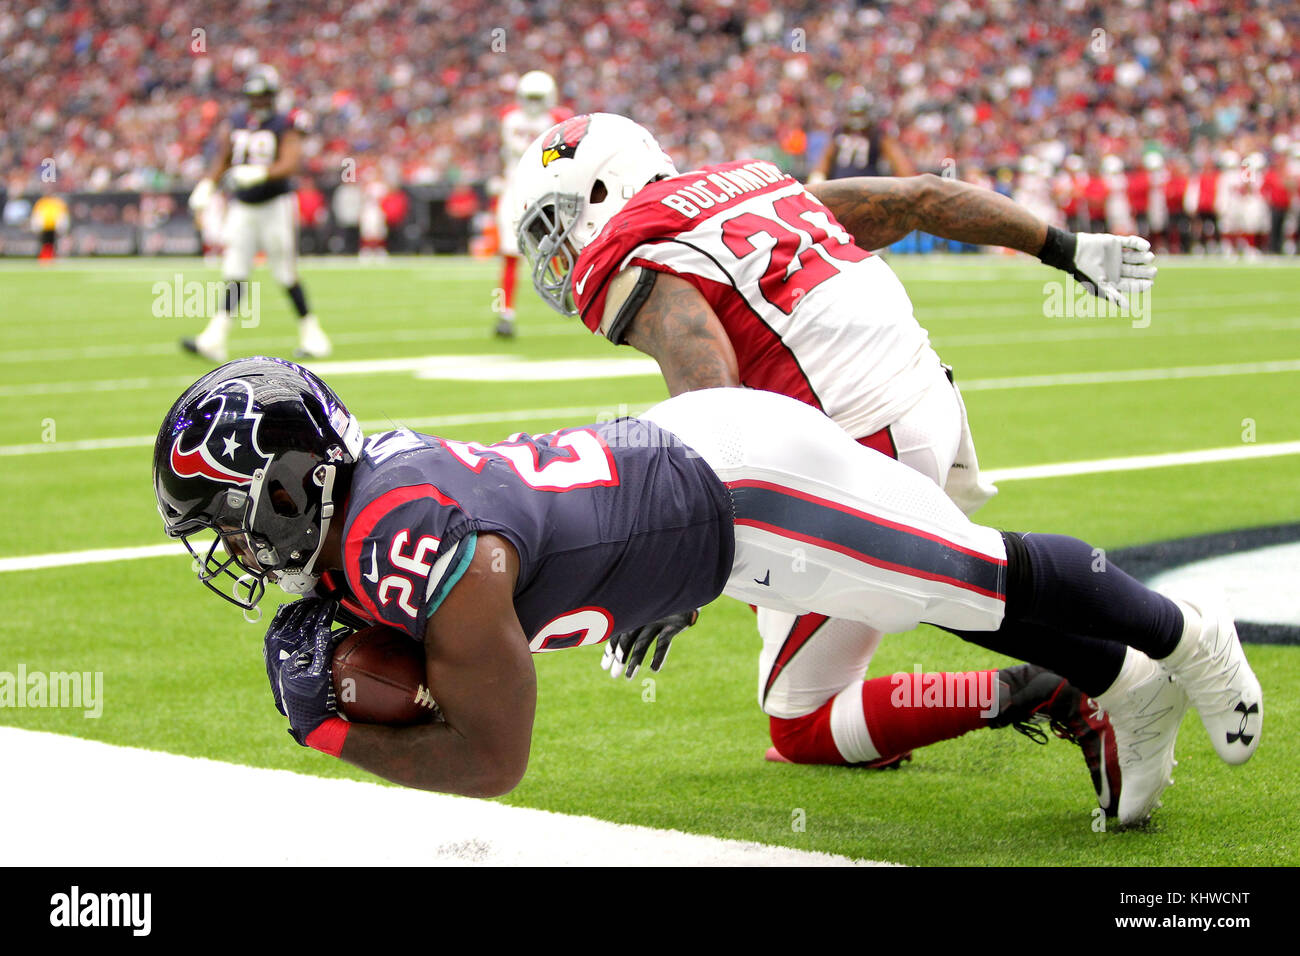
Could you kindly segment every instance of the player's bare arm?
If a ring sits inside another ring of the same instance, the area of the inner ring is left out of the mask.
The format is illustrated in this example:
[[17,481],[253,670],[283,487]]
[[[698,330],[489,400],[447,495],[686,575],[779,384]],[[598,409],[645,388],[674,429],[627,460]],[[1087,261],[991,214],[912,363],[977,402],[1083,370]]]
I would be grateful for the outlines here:
[[999,245],[1036,255],[1041,251],[1047,236],[1047,224],[1011,200],[991,190],[930,174],[900,177],[857,177],[816,183],[806,188],[827,205],[861,248],[878,249],[890,245],[916,229],[939,237],[981,245]]
[[220,141],[223,145],[214,158],[206,176],[197,183],[188,200],[189,207],[194,214],[198,215],[206,209],[216,189],[216,185],[230,168],[233,151],[233,142],[228,129],[222,129]]
[[913,177],[859,177],[814,184],[806,187],[827,206],[860,246],[871,250],[885,247],[918,229],[935,236],[978,245],[997,245],[1034,255],[1046,264],[1070,274],[1096,294],[1121,306],[1128,305],[1127,294],[1149,291],[1156,273],[1149,242],[1141,237],[1070,233],[1049,225],[1013,201],[993,191],[944,177],[927,174]]
[[671,395],[704,388],[739,386],[739,370],[734,350],[718,318],[701,293],[686,280],[665,273],[658,275],[652,291],[625,334],[624,342],[657,360]]
[[280,140],[280,146],[276,160],[266,169],[266,179],[278,179],[285,178],[295,175],[299,169],[302,153],[302,135],[296,130],[291,128],[285,131]]
[[208,173],[207,178],[214,182],[219,182],[231,165],[233,153],[233,142],[228,129],[223,133],[222,140],[224,145],[214,158],[213,163]]
[[340,756],[348,762],[395,783],[419,789],[479,797],[495,797],[514,789],[527,768],[536,701],[536,677],[528,643],[513,609],[513,592],[519,561],[512,545],[499,535],[480,535],[475,555],[466,572],[428,622],[424,644],[428,681],[446,721],[398,728],[367,724],[351,724]]

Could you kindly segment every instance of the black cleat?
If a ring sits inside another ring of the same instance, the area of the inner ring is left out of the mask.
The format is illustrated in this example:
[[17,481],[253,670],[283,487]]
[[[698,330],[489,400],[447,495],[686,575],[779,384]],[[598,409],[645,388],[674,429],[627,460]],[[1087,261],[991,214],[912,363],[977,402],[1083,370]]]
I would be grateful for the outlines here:
[[1106,713],[1095,700],[1085,695],[1060,676],[1041,667],[1023,664],[999,670],[998,678],[1005,690],[998,715],[989,722],[992,729],[1011,726],[1037,743],[1045,744],[1048,736],[1043,724],[1056,735],[1081,747],[1096,792],[1099,806],[1109,818],[1117,815],[1122,781],[1114,730]]

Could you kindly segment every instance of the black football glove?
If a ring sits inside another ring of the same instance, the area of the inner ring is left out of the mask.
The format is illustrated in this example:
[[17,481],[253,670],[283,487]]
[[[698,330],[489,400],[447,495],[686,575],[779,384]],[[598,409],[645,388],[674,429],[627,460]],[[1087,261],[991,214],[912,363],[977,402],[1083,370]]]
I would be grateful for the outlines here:
[[285,663],[296,653],[305,648],[311,649],[316,636],[321,631],[328,635],[339,607],[334,601],[313,597],[305,597],[281,606],[277,611],[264,639],[264,656],[268,678],[277,710],[287,717],[280,690],[280,672]]
[[309,641],[289,656],[279,669],[278,677],[280,698],[290,723],[289,733],[301,746],[309,746],[308,736],[328,720],[338,716],[331,669],[333,649],[347,631],[331,632],[328,625],[317,627]]
[[630,681],[639,669],[651,644],[655,644],[656,648],[651,663],[651,670],[657,672],[661,669],[673,639],[677,634],[696,623],[699,613],[697,609],[670,616],[637,629],[617,634],[608,641],[600,666],[609,671],[610,676],[616,678],[623,673]]

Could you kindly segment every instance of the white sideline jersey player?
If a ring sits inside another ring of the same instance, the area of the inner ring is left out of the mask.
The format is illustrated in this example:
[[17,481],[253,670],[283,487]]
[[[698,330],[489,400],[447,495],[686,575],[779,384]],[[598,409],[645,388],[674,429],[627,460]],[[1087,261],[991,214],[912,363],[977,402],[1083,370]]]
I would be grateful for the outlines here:
[[222,271],[226,286],[224,303],[197,337],[182,339],[182,347],[216,363],[225,362],[230,329],[236,316],[249,314],[240,310],[257,251],[264,251],[273,277],[287,292],[299,318],[298,357],[321,358],[330,355],[332,345],[309,308],[296,268],[298,210],[292,177],[297,173],[302,156],[302,135],[308,125],[306,114],[296,110],[278,113],[274,103],[280,88],[275,70],[263,65],[251,70],[242,87],[247,106],[232,117],[227,137],[208,176],[197,184],[189,200],[191,211],[202,217],[224,176],[233,193],[224,217]]
[[517,217],[514,187],[516,170],[520,160],[530,144],[548,129],[573,115],[571,110],[556,105],[557,93],[555,81],[547,72],[535,70],[524,74],[518,82],[516,101],[502,113],[500,132],[503,185],[496,212],[499,249],[502,260],[501,288],[503,293],[502,310],[498,315],[495,333],[502,337],[513,337],[515,330],[515,315],[514,306],[519,250],[516,237]]

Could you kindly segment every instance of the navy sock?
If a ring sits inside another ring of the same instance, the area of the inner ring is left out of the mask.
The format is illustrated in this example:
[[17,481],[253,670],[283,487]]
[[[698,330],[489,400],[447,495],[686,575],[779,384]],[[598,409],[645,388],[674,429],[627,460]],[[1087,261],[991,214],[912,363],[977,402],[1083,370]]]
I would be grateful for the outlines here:
[[244,280],[229,280],[226,285],[225,292],[225,310],[227,315],[233,318],[238,315],[238,311],[243,291],[243,286]]
[[300,318],[305,317],[309,312],[304,292],[300,283],[297,283],[287,288],[288,294]]
[[1120,672],[1126,652],[1126,646],[1114,641],[1085,638],[1049,627],[1004,620],[1002,627],[992,632],[950,631],[964,640],[997,653],[1044,667],[1064,677],[1075,687],[1088,696],[1096,697],[1112,685]]
[[1183,615],[1172,601],[1143,585],[1107,560],[1104,554],[1078,539],[1061,535],[1004,533],[1008,556],[1007,604],[1003,625],[995,632],[952,631],[963,639],[997,652],[1045,667],[1061,675],[1086,694],[1094,697],[1109,688],[1120,672],[1127,644],[1158,660],[1170,654],[1182,635]]
[[1089,638],[1115,641],[1138,649],[1154,659],[1162,659],[1174,650],[1182,634],[1184,618],[1172,600],[1150,589],[1110,562],[1103,552],[1078,539],[1062,535],[1044,534],[1019,535],[1028,559],[1030,586],[1007,596],[1007,616],[1016,622],[1043,626]]

